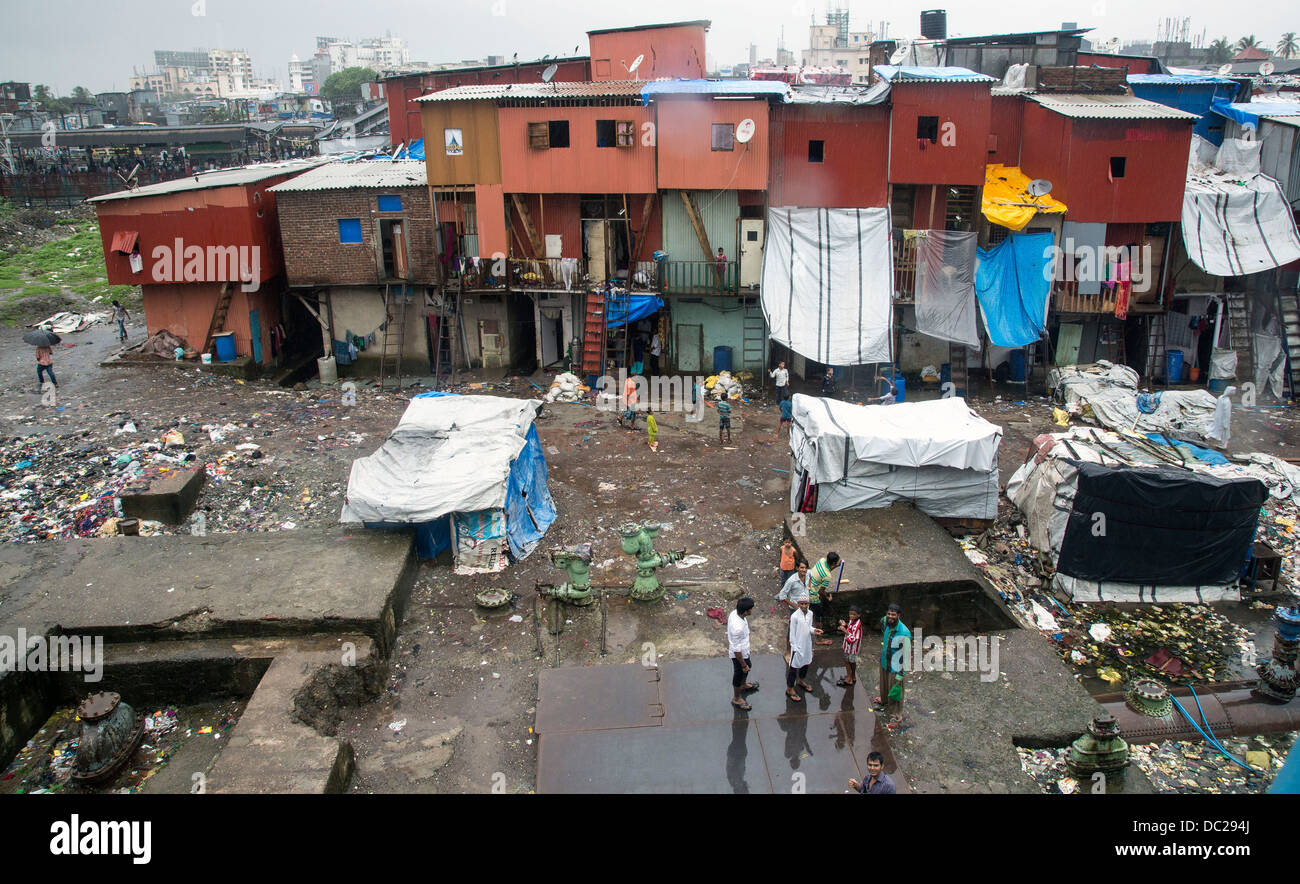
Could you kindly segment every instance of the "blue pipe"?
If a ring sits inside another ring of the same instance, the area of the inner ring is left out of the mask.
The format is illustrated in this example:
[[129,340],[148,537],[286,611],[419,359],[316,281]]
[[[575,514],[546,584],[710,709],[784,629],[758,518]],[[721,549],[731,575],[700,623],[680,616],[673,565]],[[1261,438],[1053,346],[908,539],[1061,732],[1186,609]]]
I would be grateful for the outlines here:
[[[1216,738],[1201,727],[1176,698],[1171,695],[1170,699],[1175,707],[1204,739],[1210,745],[1230,760],[1252,773],[1259,773],[1261,772],[1233,756],[1223,747],[1218,742]],[[1191,694],[1195,697],[1194,689]],[[1209,727],[1207,720],[1205,727]],[[1196,704],[1200,705],[1198,699]],[[1204,714],[1202,709],[1203,719]]]

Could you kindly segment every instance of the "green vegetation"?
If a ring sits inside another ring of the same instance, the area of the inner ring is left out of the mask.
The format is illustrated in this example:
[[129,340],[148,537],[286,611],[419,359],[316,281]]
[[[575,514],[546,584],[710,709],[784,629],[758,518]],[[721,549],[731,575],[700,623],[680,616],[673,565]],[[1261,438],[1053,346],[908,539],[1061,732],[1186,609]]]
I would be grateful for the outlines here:
[[338,101],[351,101],[356,102],[361,100],[361,84],[378,79],[375,71],[367,67],[350,67],[329,76],[325,81],[320,90],[320,96],[332,103]]

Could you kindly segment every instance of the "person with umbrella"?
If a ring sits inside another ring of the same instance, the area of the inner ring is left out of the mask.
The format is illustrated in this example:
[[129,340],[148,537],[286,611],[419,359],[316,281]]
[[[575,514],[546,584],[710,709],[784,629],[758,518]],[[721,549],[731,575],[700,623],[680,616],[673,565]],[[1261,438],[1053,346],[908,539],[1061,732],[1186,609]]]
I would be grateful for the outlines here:
[[52,367],[53,345],[61,341],[60,337],[51,331],[40,329],[36,329],[24,335],[24,341],[36,347],[37,376],[38,380],[38,392],[40,392],[44,376],[47,372],[52,383],[57,390],[58,384]]

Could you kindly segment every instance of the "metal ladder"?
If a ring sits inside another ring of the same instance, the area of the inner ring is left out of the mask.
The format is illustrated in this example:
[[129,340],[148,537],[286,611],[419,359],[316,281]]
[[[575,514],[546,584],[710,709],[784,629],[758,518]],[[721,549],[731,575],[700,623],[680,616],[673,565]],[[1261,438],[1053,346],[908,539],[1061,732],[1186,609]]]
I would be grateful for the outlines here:
[[1277,298],[1278,302],[1278,313],[1282,327],[1282,343],[1286,361],[1283,377],[1284,381],[1284,393],[1289,400],[1297,399],[1297,391],[1300,386],[1300,292],[1294,291],[1287,292],[1279,291]]
[[586,296],[582,346],[582,368],[585,375],[598,377],[604,374],[604,360],[606,329],[606,307],[604,293],[597,291],[589,291]]
[[1164,364],[1167,347],[1166,326],[1166,317],[1163,313],[1149,316],[1149,326],[1146,367],[1144,373],[1147,378],[1154,378],[1158,368]]
[[765,317],[756,299],[746,299],[742,322],[742,340],[741,367],[761,371],[766,367],[766,346],[768,337]]
[[386,318],[384,326],[384,335],[380,358],[379,387],[383,391],[385,378],[391,376],[396,378],[396,388],[400,390],[402,378],[402,357],[407,310],[410,300],[409,296],[403,291],[393,292],[390,284],[385,284],[384,298]]
[[1236,351],[1238,357],[1236,373],[1236,378],[1243,380],[1253,379],[1252,339],[1248,306],[1248,296],[1243,292],[1238,293],[1224,293],[1228,311],[1229,337],[1228,346]]
[[436,331],[434,345],[434,367],[435,389],[441,389],[444,380],[449,378],[453,375],[454,367],[454,357],[452,349],[452,334],[451,315],[445,306],[446,292],[443,293],[444,305],[433,315],[436,325]]
[[966,362],[967,358],[967,347],[963,344],[949,342],[949,363],[950,381],[953,385],[954,395],[961,397],[969,397],[969,380]]

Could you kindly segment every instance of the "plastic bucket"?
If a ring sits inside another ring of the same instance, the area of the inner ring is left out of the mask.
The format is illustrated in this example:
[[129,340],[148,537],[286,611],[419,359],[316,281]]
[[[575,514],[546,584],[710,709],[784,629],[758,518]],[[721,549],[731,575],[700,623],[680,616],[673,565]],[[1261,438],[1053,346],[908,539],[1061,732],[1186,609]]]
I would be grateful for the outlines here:
[[201,356],[201,363],[207,365],[212,364],[213,360],[213,355],[210,353],[202,353]]
[[318,369],[320,381],[322,385],[333,385],[337,380],[337,367],[334,357],[328,357],[318,358]]
[[1182,350],[1176,349],[1171,349],[1167,351],[1167,370],[1166,375],[1168,384],[1176,384],[1181,382],[1184,362],[1184,355]]
[[733,348],[729,346],[715,346],[713,353],[713,373],[717,374],[723,371],[731,371],[732,367],[732,354]]
[[214,348],[217,361],[224,363],[230,362],[235,360],[237,356],[233,332],[225,332],[214,336]]

